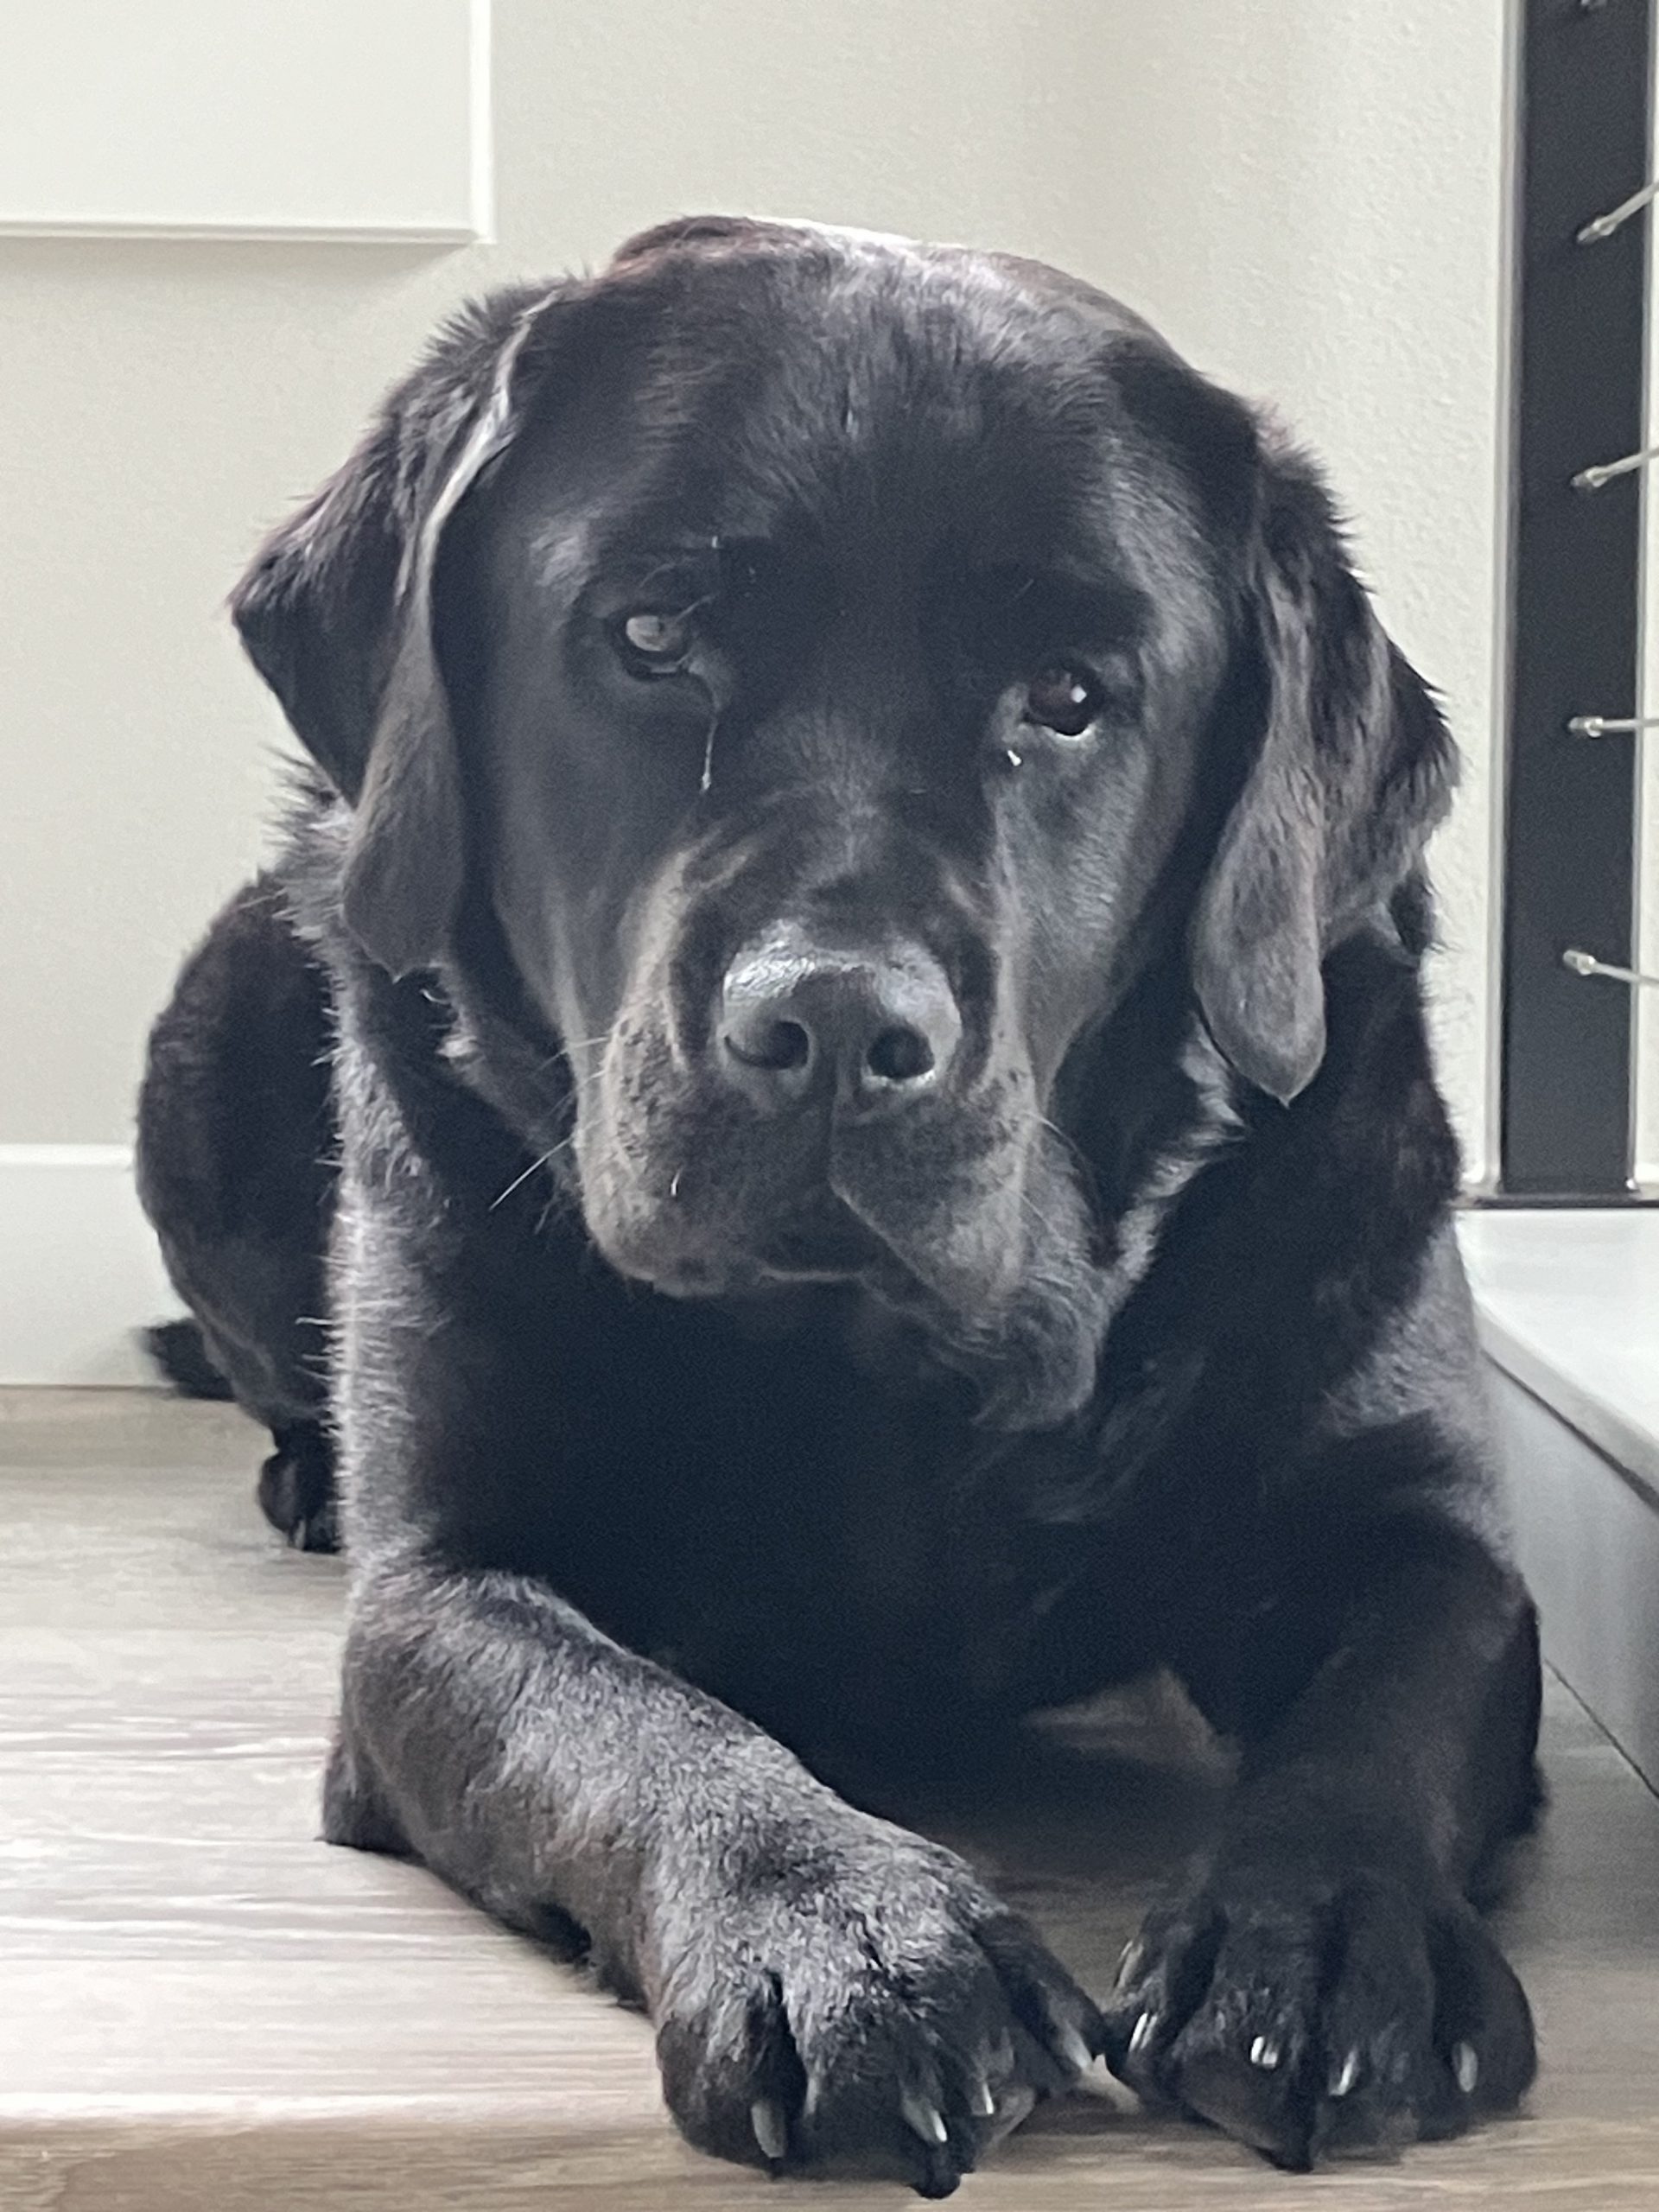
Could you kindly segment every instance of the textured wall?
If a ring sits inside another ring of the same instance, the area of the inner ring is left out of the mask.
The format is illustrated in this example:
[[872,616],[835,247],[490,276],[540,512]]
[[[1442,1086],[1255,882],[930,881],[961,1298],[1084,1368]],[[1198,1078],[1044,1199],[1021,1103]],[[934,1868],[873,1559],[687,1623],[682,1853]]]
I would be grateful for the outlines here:
[[785,11],[763,0],[611,0],[590,9],[499,0],[496,48],[500,244],[442,256],[384,247],[0,242],[0,549],[9,587],[0,638],[0,1141],[105,1141],[124,1135],[143,1031],[182,949],[259,851],[280,726],[232,644],[219,603],[257,534],[339,458],[371,400],[449,302],[499,277],[601,258],[627,231],[679,208],[738,207],[1002,244],[1068,263],[1147,310],[1202,365],[1282,406],[1328,458],[1389,620],[1449,698],[1471,773],[1440,859],[1452,952],[1443,965],[1445,1069],[1478,1156],[1488,1055],[1484,976],[1497,410],[1503,0],[856,0]]

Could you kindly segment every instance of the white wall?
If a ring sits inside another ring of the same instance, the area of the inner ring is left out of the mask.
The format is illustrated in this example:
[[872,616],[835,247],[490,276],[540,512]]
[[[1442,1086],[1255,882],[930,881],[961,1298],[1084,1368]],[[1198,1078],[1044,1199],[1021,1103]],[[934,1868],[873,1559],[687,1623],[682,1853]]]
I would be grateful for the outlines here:
[[1068,264],[1147,309],[1203,365],[1281,406],[1328,458],[1389,619],[1424,670],[1446,689],[1470,766],[1462,808],[1440,853],[1450,954],[1443,967],[1445,1070],[1480,1169],[1489,1045],[1484,987],[1498,382],[1503,0],[842,0],[819,10],[748,0],[607,0],[596,6],[499,0],[495,41],[499,244],[449,253],[375,246],[0,241],[0,548],[7,592],[0,638],[0,1142],[97,1145],[124,1137],[144,1030],[182,950],[259,852],[280,728],[228,635],[219,601],[259,532],[338,460],[373,397],[449,302],[502,276],[600,259],[627,232],[677,209],[723,207],[793,213],[1014,246]]
[[1075,212],[1067,248],[1145,308],[1194,359],[1246,391],[1272,400],[1325,459],[1387,621],[1424,673],[1442,690],[1466,765],[1460,804],[1434,855],[1446,950],[1436,974],[1441,1069],[1464,1135],[1468,1173],[1479,1180],[1492,1162],[1488,1092],[1494,1050],[1488,988],[1495,739],[1503,364],[1507,9],[1500,0],[1178,0],[1139,12],[1140,35],[1109,43],[1075,33],[1056,85],[1100,86],[1092,206]]

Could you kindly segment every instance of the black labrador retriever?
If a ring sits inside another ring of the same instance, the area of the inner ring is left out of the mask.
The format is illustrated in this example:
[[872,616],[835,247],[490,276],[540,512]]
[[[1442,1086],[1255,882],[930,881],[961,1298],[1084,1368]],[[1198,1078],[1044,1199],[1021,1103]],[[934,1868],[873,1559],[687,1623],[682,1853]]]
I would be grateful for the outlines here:
[[[1527,2002],[1470,1902],[1480,1869],[1532,1808],[1540,1679],[1534,1616],[1498,1533],[1470,1312],[1450,1228],[1458,1160],[1424,1037],[1425,840],[1447,805],[1454,754],[1429,692],[1376,623],[1315,473],[1274,429],[1097,292],[1028,261],[723,217],[677,222],[633,240],[600,276],[498,294],[448,327],[337,476],[265,545],[233,600],[239,632],[325,779],[299,792],[283,863],[223,916],[157,1031],[142,1117],[143,1185],[180,1284],[236,1394],[277,1433],[264,1502],[299,1540],[327,1542],[333,1449],[355,1582],[325,1831],[335,1842],[414,1855],[512,1927],[583,1945],[610,1985],[651,2011],[672,2113],[696,2144],[774,2169],[854,2164],[944,2195],[995,2138],[1103,2052],[1122,2080],[1300,2168],[1327,2151],[1449,2133],[1520,2097],[1535,2068]],[[959,1858],[839,1798],[785,1745],[954,1744],[1162,1665],[1242,1747],[1242,1774],[1215,1848],[1131,1948],[1103,2013]]]

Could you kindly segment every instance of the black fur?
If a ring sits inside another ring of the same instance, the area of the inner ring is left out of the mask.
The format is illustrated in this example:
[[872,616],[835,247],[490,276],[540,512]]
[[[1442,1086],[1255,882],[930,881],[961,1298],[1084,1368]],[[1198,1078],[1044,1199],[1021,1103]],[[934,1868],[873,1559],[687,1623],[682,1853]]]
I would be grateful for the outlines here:
[[173,1281],[197,1319],[148,1331],[145,1343],[168,1380],[189,1395],[232,1398],[273,1433],[274,1451],[262,1470],[258,1495],[268,1518],[300,1549],[334,1548],[332,1449],[328,1431],[323,1255],[334,1205],[335,1142],[328,1074],[331,1037],[324,980],[290,927],[281,885],[263,875],[232,899],[181,974],[173,1001],[153,1030],[138,1112],[139,1188]]
[[208,1354],[200,1325],[193,1319],[177,1319],[147,1328],[141,1333],[144,1347],[165,1379],[180,1395],[199,1400],[228,1402],[234,1396],[228,1382]]
[[[1482,1865],[1530,1807],[1539,1675],[1532,1611],[1496,1535],[1474,1337],[1450,1225],[1458,1160],[1425,1041],[1423,844],[1448,800],[1452,755],[1430,696],[1376,623],[1309,466],[1111,302],[1033,264],[711,218],[637,239],[596,279],[504,295],[461,317],[387,405],[354,458],[263,553],[236,594],[238,626],[332,786],[302,799],[279,877],[227,910],[157,1031],[142,1126],[145,1194],[210,1351],[251,1411],[320,1437],[317,1259],[332,1216],[333,1390],[355,1590],[325,1827],[334,1840],[412,1853],[511,1924],[577,1946],[655,2018],[670,2108],[694,2141],[747,2161],[899,2172],[936,2195],[1096,2050],[1135,2088],[1215,2121],[1284,2164],[1458,2128],[1520,2096],[1534,2067],[1527,2004],[1469,1902]],[[1149,1923],[1103,2015],[958,1859],[850,1808],[795,1756],[957,1742],[1161,1663],[1243,1747],[1242,1780],[1216,1850]],[[327,1463],[320,1442],[265,1508],[310,1530]],[[327,1001],[339,1031],[329,1096],[315,1072]]]

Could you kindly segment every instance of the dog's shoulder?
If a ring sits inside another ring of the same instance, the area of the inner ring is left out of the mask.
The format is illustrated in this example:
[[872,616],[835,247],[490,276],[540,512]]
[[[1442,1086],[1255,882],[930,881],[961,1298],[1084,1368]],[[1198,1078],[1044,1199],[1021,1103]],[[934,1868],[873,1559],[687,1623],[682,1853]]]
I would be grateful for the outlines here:
[[1107,1341],[1094,1417],[1110,1425],[1116,1397],[1173,1395],[1236,1437],[1248,1426],[1253,1452],[1289,1455],[1319,1435],[1412,1414],[1442,1402],[1441,1372],[1452,1363],[1465,1374],[1473,1344],[1472,1324],[1460,1296],[1451,1214],[1459,1191],[1459,1149],[1433,1075],[1418,952],[1394,930],[1360,931],[1326,961],[1329,1050],[1317,1080],[1290,1106],[1248,1092],[1237,1098],[1241,1130],[1185,1191],[1165,1223],[1153,1266]]

